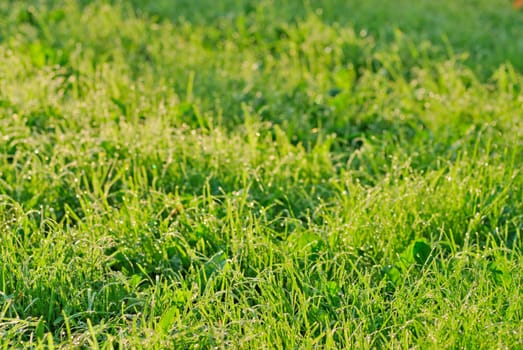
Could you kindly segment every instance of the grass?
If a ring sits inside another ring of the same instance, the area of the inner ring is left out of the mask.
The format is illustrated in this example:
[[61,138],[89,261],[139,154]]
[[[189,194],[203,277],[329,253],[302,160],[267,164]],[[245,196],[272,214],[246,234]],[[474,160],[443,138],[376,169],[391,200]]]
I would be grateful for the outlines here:
[[523,36],[523,13],[512,10],[509,1],[494,0],[442,1],[321,1],[193,1],[9,0],[0,2],[0,344],[2,348],[277,348],[281,349],[338,348],[522,348],[523,222]]

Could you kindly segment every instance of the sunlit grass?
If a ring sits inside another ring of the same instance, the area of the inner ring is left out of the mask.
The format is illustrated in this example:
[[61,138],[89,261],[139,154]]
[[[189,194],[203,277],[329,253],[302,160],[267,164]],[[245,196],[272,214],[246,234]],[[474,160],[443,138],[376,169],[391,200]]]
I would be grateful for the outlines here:
[[0,331],[2,348],[341,348],[522,348],[522,302],[523,156],[523,60],[522,13],[513,10],[508,1],[365,1],[303,2],[299,1],[41,1],[0,3],[0,300]]

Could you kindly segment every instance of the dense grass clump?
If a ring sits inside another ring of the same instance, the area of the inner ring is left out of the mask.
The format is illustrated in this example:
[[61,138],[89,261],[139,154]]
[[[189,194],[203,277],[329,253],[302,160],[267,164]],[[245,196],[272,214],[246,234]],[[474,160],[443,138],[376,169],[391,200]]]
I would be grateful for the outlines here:
[[450,1],[340,1],[161,0],[155,1],[9,0],[0,2],[0,326],[1,348],[283,348],[522,348],[523,222],[523,13],[514,11],[507,0]]

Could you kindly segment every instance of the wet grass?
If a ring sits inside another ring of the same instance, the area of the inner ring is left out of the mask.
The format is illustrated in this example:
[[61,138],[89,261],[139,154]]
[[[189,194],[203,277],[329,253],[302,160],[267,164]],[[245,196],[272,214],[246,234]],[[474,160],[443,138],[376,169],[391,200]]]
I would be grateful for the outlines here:
[[57,348],[518,348],[523,346],[522,300],[523,158],[523,38],[520,34],[523,16],[504,1],[368,1],[282,2],[235,0],[219,1],[35,1],[0,3],[0,330],[2,347]]

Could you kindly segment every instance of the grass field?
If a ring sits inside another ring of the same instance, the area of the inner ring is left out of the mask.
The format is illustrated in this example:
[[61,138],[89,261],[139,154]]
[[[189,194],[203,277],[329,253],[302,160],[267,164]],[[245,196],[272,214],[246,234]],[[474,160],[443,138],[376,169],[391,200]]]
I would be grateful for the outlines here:
[[512,9],[509,0],[325,0],[222,0],[95,1],[77,0],[2,0],[0,8],[0,348],[185,349],[193,348],[310,349],[320,348],[523,349],[523,13]]

